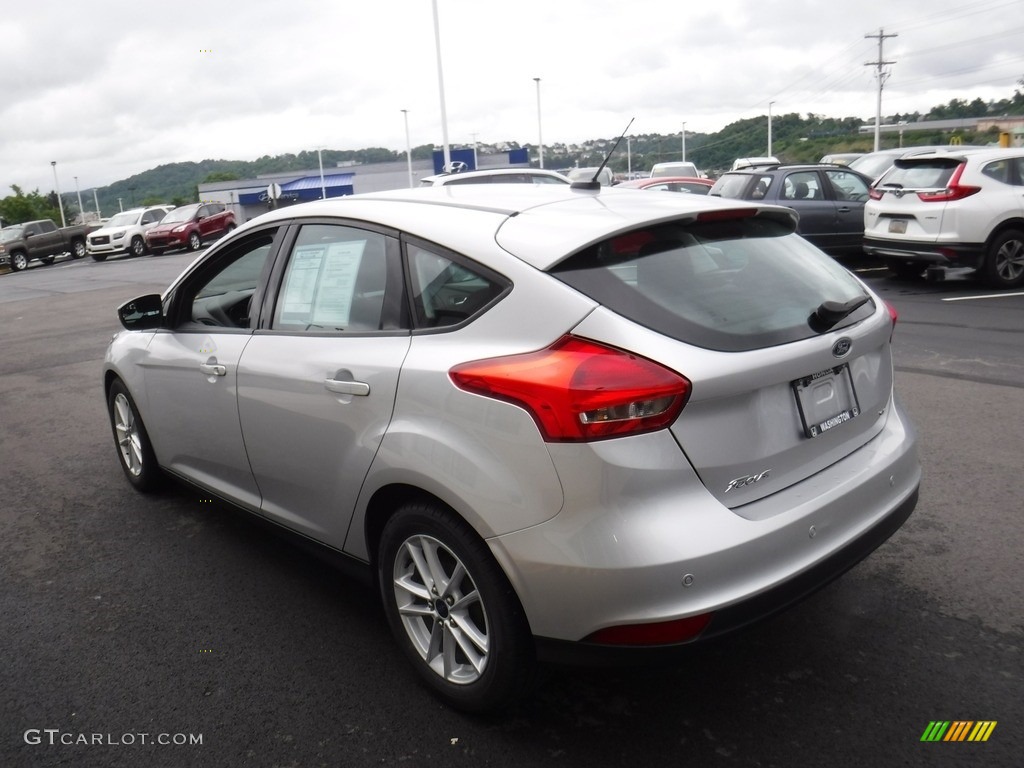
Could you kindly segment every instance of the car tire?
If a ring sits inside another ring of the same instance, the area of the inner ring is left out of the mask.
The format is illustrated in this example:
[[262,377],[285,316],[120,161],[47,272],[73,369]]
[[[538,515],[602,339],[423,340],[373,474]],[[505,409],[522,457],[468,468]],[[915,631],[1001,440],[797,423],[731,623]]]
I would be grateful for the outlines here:
[[991,242],[983,268],[983,277],[990,286],[997,288],[1013,288],[1024,284],[1024,232],[1014,229],[1010,229],[1001,233]]
[[146,430],[135,403],[124,384],[118,379],[113,382],[108,393],[108,413],[119,461],[127,479],[140,492],[150,492],[157,489],[162,483],[164,475],[157,464],[154,452]]
[[21,251],[15,251],[11,253],[10,260],[10,267],[12,271],[22,271],[28,266],[28,260],[26,254]]
[[192,232],[188,235],[187,246],[189,251],[197,251],[201,246],[201,238],[197,232]]
[[891,260],[886,264],[892,276],[898,279],[907,280],[919,278],[926,267],[919,262],[911,262]]
[[107,257],[107,253],[94,253],[90,255],[92,259],[97,262],[101,262],[105,261]]
[[87,254],[87,250],[85,241],[81,239],[74,239],[70,245],[70,252],[73,259],[81,259]]
[[532,639],[518,597],[482,539],[460,518],[443,505],[417,501],[401,506],[384,526],[378,551],[377,573],[384,610],[392,632],[420,679],[449,705],[467,712],[485,712],[506,709],[520,700],[533,684],[535,664]]
[[132,240],[129,246],[129,255],[133,257],[140,257],[146,254],[146,248],[144,240],[140,237],[136,235]]

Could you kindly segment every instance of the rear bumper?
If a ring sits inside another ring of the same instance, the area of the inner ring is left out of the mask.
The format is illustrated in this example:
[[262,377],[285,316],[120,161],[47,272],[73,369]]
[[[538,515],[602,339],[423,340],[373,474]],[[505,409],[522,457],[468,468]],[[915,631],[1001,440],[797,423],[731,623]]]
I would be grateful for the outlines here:
[[867,254],[885,259],[941,266],[978,269],[982,266],[984,258],[984,245],[975,243],[952,243],[894,240],[865,236],[863,248]]
[[[869,554],[897,530],[915,508],[921,475],[914,432],[897,405],[892,406],[881,432],[855,452],[815,475],[743,508],[745,517],[727,508],[710,495],[685,461],[673,467],[668,453],[678,446],[657,442],[660,433],[599,445],[601,469],[576,456],[571,466],[552,455],[565,488],[566,508],[548,522],[487,541],[520,597],[542,658],[564,662],[618,661],[656,656],[729,632],[790,606],[830,582]],[[696,637],[676,645],[621,647],[581,642],[606,627],[667,622],[711,613],[711,623]]]
[[740,629],[776,614],[804,600],[842,575],[867,557],[893,535],[911,515],[918,501],[918,488],[915,487],[911,495],[868,531],[810,569],[758,595],[715,612],[708,627],[693,641],[677,645],[649,647],[621,647],[555,640],[541,637],[535,638],[538,658],[551,663],[580,665],[623,665],[655,662],[682,654],[697,645]]

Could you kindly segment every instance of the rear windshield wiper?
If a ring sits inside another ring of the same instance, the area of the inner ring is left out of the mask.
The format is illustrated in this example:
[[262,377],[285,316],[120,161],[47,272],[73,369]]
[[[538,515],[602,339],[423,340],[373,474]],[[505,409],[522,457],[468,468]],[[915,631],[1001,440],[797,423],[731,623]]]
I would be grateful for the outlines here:
[[833,327],[869,301],[871,297],[863,295],[849,300],[845,302],[827,301],[822,302],[808,320],[810,326],[816,333],[823,333]]

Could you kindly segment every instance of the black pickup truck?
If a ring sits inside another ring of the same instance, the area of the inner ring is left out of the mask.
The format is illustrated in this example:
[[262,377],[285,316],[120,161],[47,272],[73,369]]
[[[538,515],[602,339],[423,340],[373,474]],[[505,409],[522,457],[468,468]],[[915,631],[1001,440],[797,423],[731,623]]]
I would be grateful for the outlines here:
[[45,264],[51,264],[58,255],[66,252],[76,259],[84,257],[86,253],[86,237],[90,228],[83,225],[58,228],[52,220],[43,219],[5,227],[0,231],[0,265],[7,263],[14,272],[24,269],[31,260],[38,260]]

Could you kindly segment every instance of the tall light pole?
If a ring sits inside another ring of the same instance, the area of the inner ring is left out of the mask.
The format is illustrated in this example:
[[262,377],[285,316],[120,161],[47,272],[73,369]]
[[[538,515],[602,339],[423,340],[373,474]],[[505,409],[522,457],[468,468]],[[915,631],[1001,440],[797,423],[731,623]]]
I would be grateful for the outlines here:
[[64,212],[62,202],[58,178],[56,168],[56,161],[51,161],[55,184],[55,189],[61,216],[62,227],[66,227],[66,221]]
[[631,137],[627,135],[627,179],[632,180],[631,159]]
[[97,188],[94,187],[93,191],[96,214],[97,218],[97,222],[100,222],[102,218],[100,210],[100,206],[98,200]]
[[681,142],[682,146],[682,156],[681,158],[684,163],[686,160],[686,123],[685,120],[682,124]]
[[80,224],[85,224],[84,209],[82,202],[81,194],[79,186],[78,177],[76,176],[74,177],[79,210]]
[[322,147],[317,148],[318,156],[319,170],[321,186],[321,199],[326,199],[326,191],[322,157]]
[[768,120],[767,153],[768,158],[772,156],[772,106],[775,102],[771,100],[768,104]]
[[411,153],[410,132],[409,134],[408,109],[400,109],[404,117],[404,122],[406,145],[407,164],[409,188],[413,188],[413,175]]
[[437,0],[432,0],[434,28],[440,103],[442,130],[444,167],[442,171],[450,171],[451,157],[448,135],[442,61]]
[[877,35],[865,35],[864,38],[874,38],[878,40],[878,59],[873,62],[868,62],[864,65],[876,67],[876,74],[878,81],[878,87],[874,136],[874,152],[880,151],[880,134],[881,116],[882,94],[884,83],[888,78],[890,73],[883,68],[896,62],[884,60],[883,52],[884,40],[899,35],[892,33],[886,35],[881,27]]
[[542,127],[541,112],[541,101],[540,88],[541,78],[535,76],[534,80],[536,84],[537,108],[538,132],[538,145],[539,167],[544,169],[543,152]]

